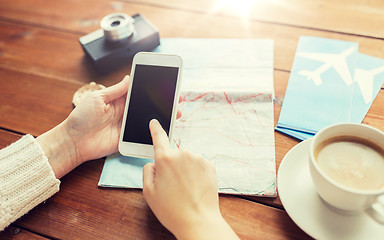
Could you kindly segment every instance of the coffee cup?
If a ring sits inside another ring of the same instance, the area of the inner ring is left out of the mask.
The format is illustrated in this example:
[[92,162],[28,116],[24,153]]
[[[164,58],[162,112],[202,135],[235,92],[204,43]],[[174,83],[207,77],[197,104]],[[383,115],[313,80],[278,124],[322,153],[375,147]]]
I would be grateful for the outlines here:
[[313,183],[316,191],[325,204],[334,210],[344,214],[351,214],[366,213],[375,220],[380,223],[384,224],[384,133],[378,129],[362,124],[345,123],[332,125],[318,132],[313,138],[310,145],[310,171]]

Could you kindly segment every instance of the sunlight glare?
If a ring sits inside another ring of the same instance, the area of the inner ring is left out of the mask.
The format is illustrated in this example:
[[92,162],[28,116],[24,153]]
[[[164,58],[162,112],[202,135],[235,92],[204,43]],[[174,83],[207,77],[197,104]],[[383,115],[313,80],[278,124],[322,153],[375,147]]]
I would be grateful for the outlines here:
[[233,11],[245,18],[247,16],[250,9],[257,1],[261,1],[259,0],[218,0],[216,4],[215,9],[217,11],[225,9],[228,9]]

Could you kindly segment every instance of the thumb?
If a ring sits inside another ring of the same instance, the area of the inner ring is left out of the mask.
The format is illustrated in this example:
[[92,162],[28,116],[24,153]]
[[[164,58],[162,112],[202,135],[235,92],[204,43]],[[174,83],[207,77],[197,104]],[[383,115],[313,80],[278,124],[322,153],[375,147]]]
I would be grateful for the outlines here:
[[102,90],[101,91],[105,98],[106,103],[112,102],[113,101],[121,97],[125,94],[127,93],[129,86],[129,75],[125,76],[123,80],[118,83],[114,85],[109,87]]
[[154,163],[147,163],[143,168],[143,193],[144,197],[148,202],[147,198],[148,199],[153,191],[154,187],[154,181],[156,172],[155,165]]

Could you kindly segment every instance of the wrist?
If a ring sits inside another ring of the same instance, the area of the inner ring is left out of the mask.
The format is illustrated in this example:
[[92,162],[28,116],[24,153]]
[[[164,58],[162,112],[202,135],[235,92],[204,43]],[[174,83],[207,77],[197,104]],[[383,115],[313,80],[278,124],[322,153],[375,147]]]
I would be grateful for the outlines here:
[[176,238],[180,240],[211,239],[239,239],[238,237],[229,225],[222,216],[220,212],[216,212],[208,213],[206,211],[205,215],[195,219],[195,220],[190,222],[176,232],[174,233]]
[[75,168],[79,165],[78,161],[77,152],[75,144],[69,135],[66,120],[52,129],[36,138],[36,140],[42,148],[49,162],[56,177],[59,179]]

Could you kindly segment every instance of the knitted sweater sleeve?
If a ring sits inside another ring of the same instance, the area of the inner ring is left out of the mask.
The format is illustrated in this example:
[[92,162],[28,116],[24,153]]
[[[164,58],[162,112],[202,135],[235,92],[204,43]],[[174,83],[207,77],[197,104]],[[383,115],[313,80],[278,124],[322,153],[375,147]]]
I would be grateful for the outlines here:
[[36,141],[34,137],[30,135],[26,135],[6,148],[0,150],[0,232],[11,223],[25,214],[40,203],[49,198],[59,190],[60,181],[56,178],[52,169],[41,147]]

